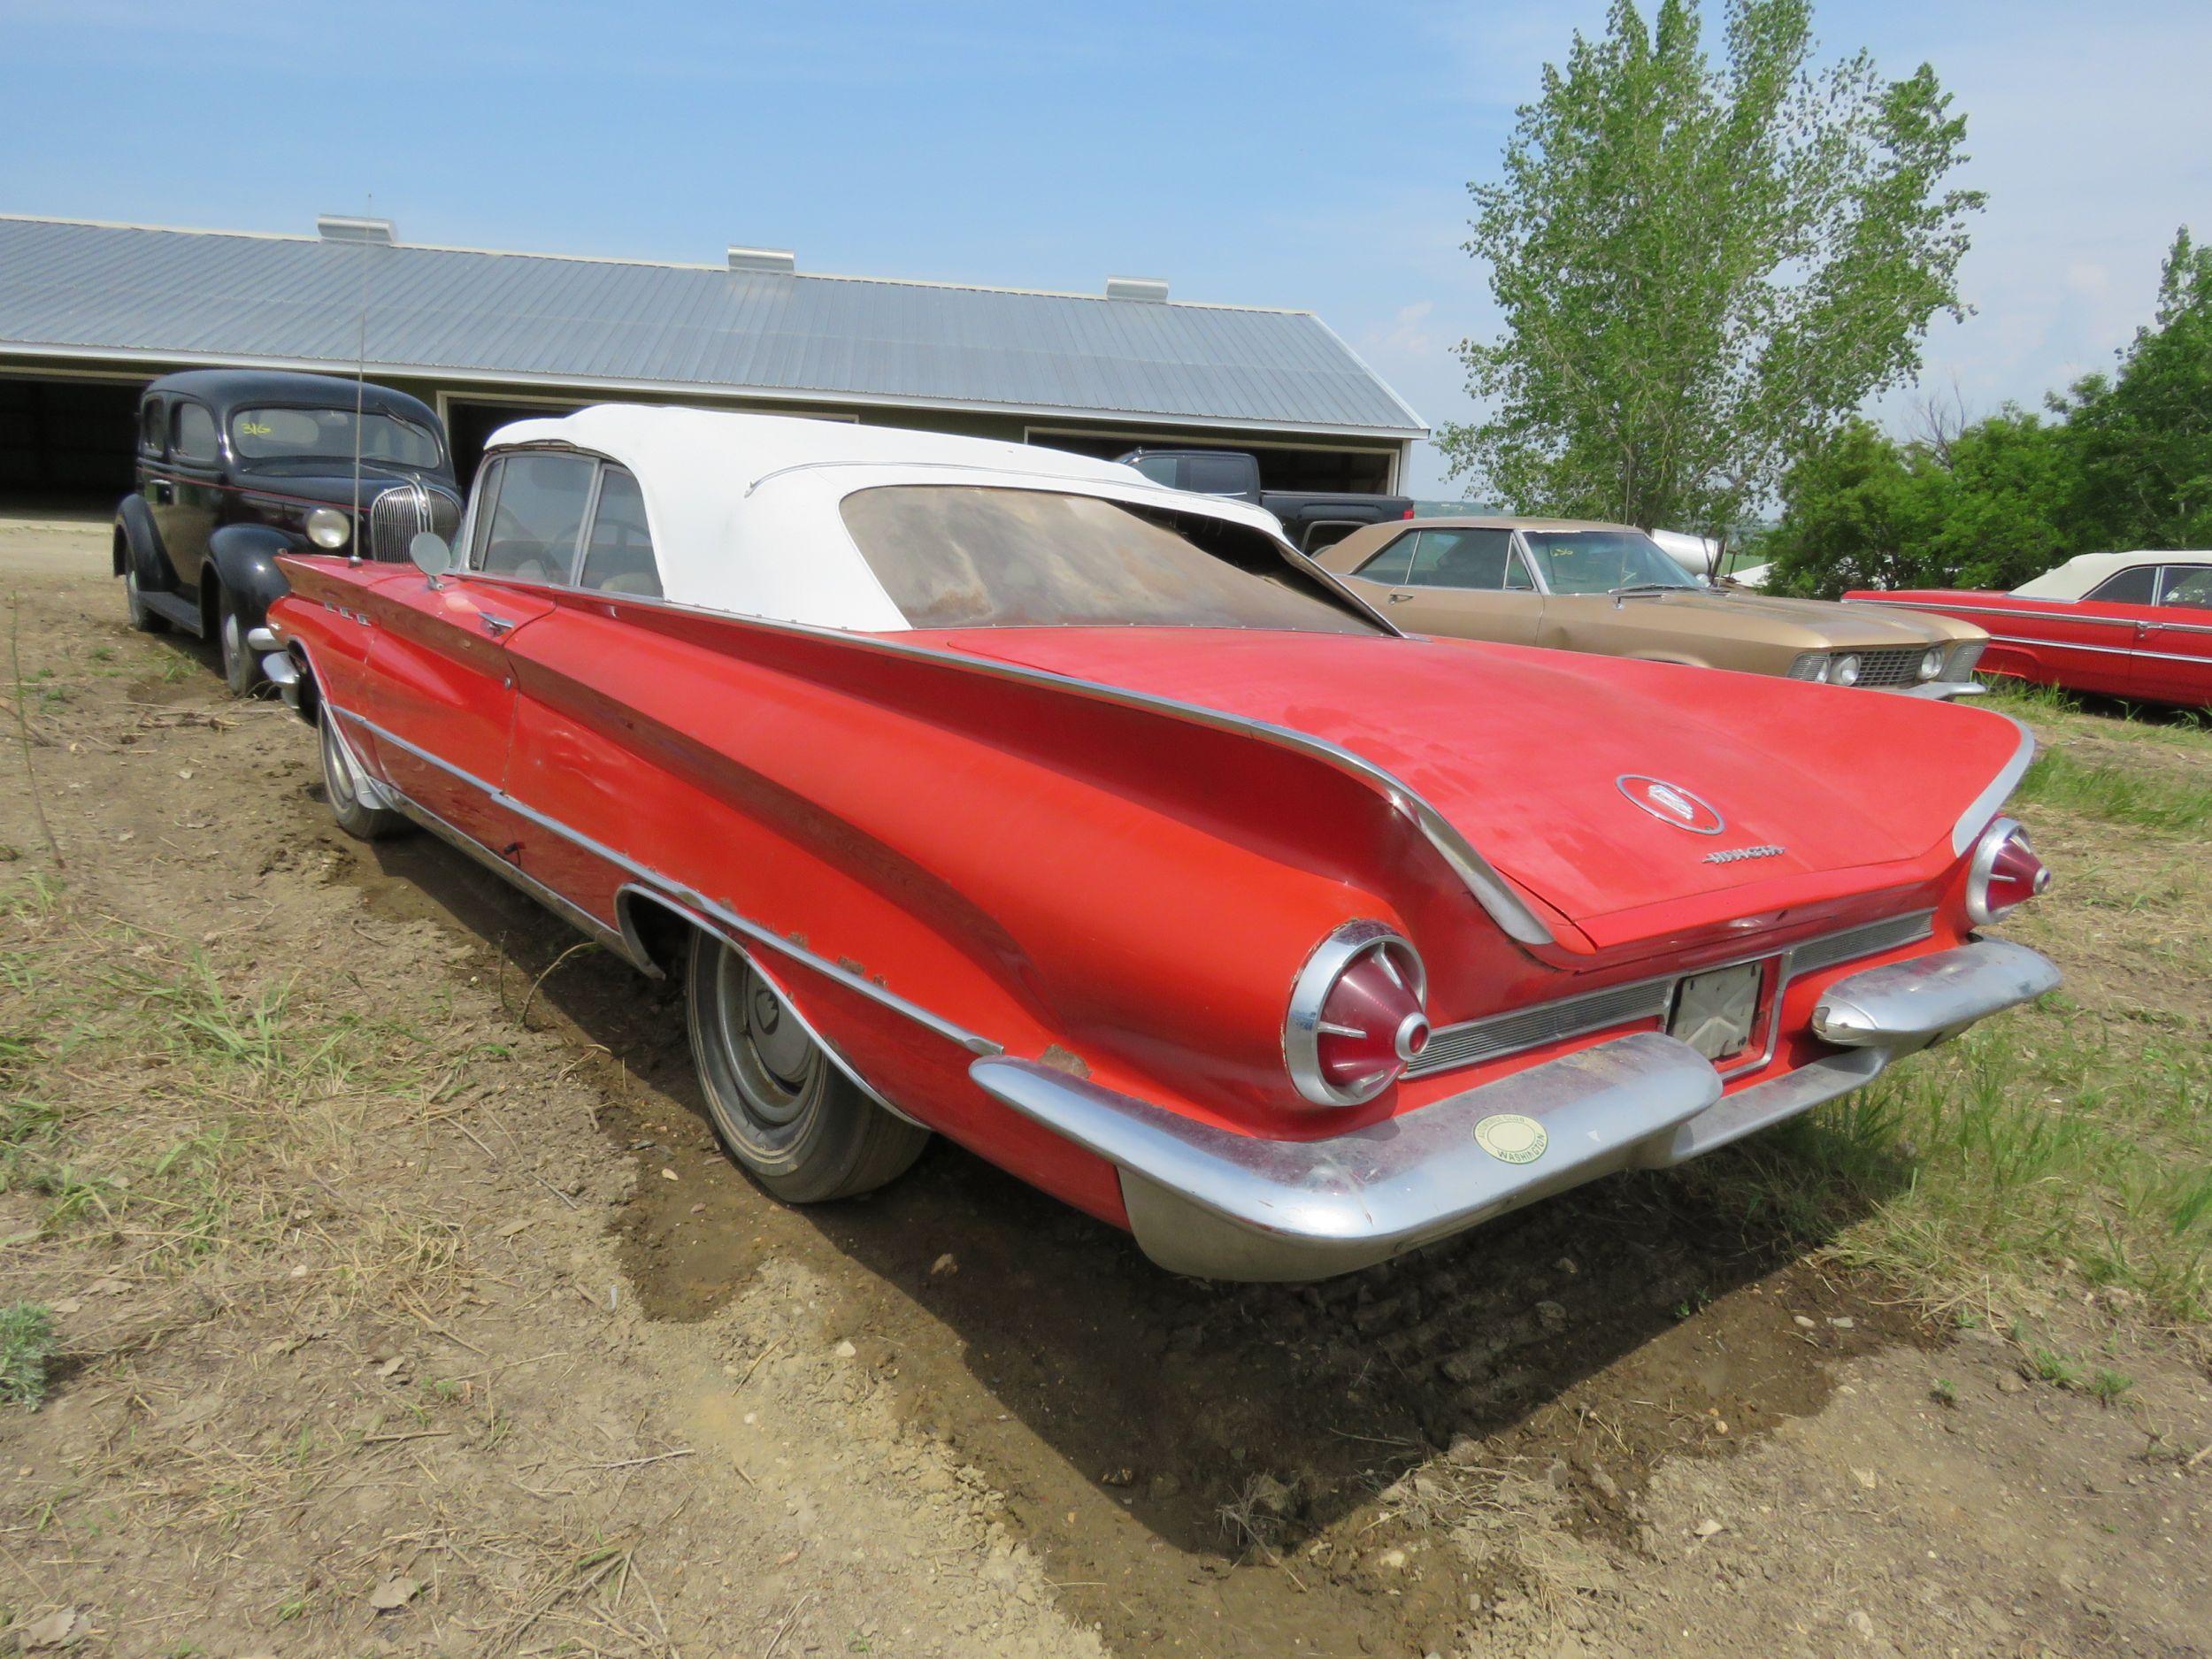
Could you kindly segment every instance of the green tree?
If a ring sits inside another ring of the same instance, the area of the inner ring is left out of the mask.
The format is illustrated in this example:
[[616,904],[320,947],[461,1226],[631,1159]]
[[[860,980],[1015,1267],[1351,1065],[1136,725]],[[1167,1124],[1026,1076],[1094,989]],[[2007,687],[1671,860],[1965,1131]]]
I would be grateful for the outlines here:
[[1954,277],[1979,194],[1940,188],[1961,158],[1964,128],[1929,68],[1885,82],[1865,52],[1813,73],[1810,0],[1729,0],[1724,67],[1708,61],[1695,0],[1663,0],[1650,27],[1631,0],[1616,0],[1602,40],[1576,36],[1563,67],[1547,65],[1540,100],[1522,109],[1497,180],[1469,186],[1477,209],[1466,250],[1486,262],[1507,330],[1496,342],[1463,343],[1471,393],[1490,405],[1486,419],[1445,429],[1440,442],[1454,466],[1516,507],[1725,534],[1752,503],[1769,495],[1788,464],[1872,395],[1911,378],[1928,323],[1939,311],[1962,316]]
[[1786,513],[1762,549],[1772,561],[1770,588],[1832,598],[1850,588],[1947,587],[2010,588],[2071,555],[2076,477],[2064,430],[2010,407],[1939,443],[1896,442],[1864,420],[1855,420],[1813,446],[1785,474]]
[[2123,350],[2117,377],[2086,376],[2051,406],[2066,418],[2079,473],[2077,531],[2084,548],[2200,548],[2212,544],[2212,248],[2196,247],[2185,227],[2178,233],[2164,264],[2154,321]]
[[1784,513],[1761,549],[1772,558],[1771,587],[1829,597],[1851,588],[2011,588],[2081,551],[2212,546],[2212,250],[2195,246],[2185,229],[2177,234],[2165,264],[2154,318],[2120,353],[2116,373],[2089,375],[2048,403],[2056,422],[2010,407],[1990,418],[1914,442],[1898,442],[1855,420],[1809,447],[1788,469],[1782,482]]

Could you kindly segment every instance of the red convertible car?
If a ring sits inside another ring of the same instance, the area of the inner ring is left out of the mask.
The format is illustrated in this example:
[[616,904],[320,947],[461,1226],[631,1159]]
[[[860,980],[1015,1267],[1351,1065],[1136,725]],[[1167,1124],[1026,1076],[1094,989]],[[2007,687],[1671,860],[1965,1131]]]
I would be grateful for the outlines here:
[[1980,672],[2132,700],[2192,705],[2212,704],[2212,552],[2135,551],[2082,555],[2007,593],[1962,590],[1861,591],[1846,594],[1846,600],[1943,612],[1980,625],[1992,634]]
[[2001,715],[1772,680],[1717,696],[1713,671],[1407,637],[1287,548],[1263,512],[1159,488],[1128,468],[1024,445],[733,413],[603,406],[503,428],[489,449],[455,549],[419,535],[417,570],[303,555],[260,644],[288,699],[319,728],[329,804],[354,834],[427,826],[650,974],[683,975],[704,1101],[730,1152],[772,1193],[796,1202],[861,1192],[893,1178],[935,1131],[1117,1225],[1166,1269],[1225,1279],[1308,1279],[1367,1265],[1613,1170],[1673,1165],[1863,1085],[1892,1061],[2057,982],[2039,954],[1981,932],[2043,887],[2047,873],[2001,806],[2028,763],[2030,740]]

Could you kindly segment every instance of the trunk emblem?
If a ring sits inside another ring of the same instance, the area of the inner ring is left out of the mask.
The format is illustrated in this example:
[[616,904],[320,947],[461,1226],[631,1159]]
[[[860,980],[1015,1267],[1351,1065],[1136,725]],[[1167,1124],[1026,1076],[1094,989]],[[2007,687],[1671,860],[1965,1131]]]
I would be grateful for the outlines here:
[[1624,774],[1617,779],[1617,787],[1633,804],[1659,820],[1700,834],[1718,834],[1726,827],[1721,815],[1704,800],[1672,783],[1640,774]]

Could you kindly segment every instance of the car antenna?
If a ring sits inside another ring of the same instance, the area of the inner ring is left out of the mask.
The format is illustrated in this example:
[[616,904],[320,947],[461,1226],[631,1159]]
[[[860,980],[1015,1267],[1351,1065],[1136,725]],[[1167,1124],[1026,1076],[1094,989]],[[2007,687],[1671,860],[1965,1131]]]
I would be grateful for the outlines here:
[[[369,257],[373,242],[365,237],[362,240],[359,277],[359,313],[357,366],[357,393],[352,479],[351,526],[349,565],[357,566],[362,563],[360,505],[364,437],[366,328],[368,318]],[[373,194],[367,195],[364,219],[373,218]]]

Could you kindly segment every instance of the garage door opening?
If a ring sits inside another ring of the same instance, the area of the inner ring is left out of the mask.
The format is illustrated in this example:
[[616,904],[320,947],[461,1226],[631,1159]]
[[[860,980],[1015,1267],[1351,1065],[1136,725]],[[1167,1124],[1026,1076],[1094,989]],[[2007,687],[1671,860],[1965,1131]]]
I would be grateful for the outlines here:
[[1066,433],[1032,429],[1027,440],[1033,444],[1110,460],[1138,448],[1233,451],[1253,455],[1258,463],[1263,489],[1297,492],[1389,494],[1394,451],[1252,446],[1193,442],[1155,435],[1142,436]]
[[578,405],[572,403],[528,404],[506,402],[472,402],[449,397],[447,407],[448,434],[457,478],[465,490],[471,485],[490,436],[501,427],[515,421],[572,414]]
[[78,516],[109,513],[134,485],[134,418],[144,381],[0,375],[0,512],[13,516]]

